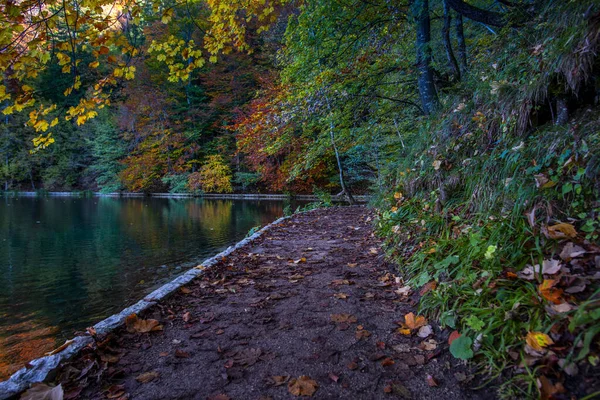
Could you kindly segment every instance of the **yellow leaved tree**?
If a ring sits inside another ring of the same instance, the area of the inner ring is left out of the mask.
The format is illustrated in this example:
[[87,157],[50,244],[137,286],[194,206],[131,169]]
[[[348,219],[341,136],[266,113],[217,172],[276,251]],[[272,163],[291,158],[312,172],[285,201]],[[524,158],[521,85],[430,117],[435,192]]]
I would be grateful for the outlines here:
[[[132,32],[139,32],[158,18],[165,25],[173,20],[176,8],[189,9],[190,3],[195,3],[203,13],[191,16],[196,26],[204,28],[203,43],[198,46],[193,40],[185,41],[170,35],[162,42],[153,42],[147,51],[169,68],[169,81],[186,81],[194,70],[203,66],[206,58],[215,63],[219,54],[235,50],[250,51],[246,39],[249,23],[259,31],[267,29],[276,17],[276,9],[290,0],[174,0],[170,1],[100,0],[6,0],[0,6],[0,69],[3,79],[0,83],[0,111],[5,115],[27,111],[29,116],[28,123],[39,135],[36,139],[35,151],[52,143],[50,130],[62,118],[80,125],[97,116],[97,110],[110,104],[110,94],[124,80],[134,80],[136,71],[133,61],[141,52]],[[84,94],[77,96],[75,104],[58,110],[55,104],[43,104],[29,83],[51,66],[59,66],[61,73],[69,77],[71,84],[62,94],[67,97],[82,89],[82,70],[96,70],[96,80]]]

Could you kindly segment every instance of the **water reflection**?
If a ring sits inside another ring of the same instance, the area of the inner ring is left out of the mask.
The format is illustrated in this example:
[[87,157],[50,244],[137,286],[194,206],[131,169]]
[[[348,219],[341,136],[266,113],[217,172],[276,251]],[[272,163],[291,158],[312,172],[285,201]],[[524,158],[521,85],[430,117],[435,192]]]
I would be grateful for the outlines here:
[[0,380],[5,379],[31,359],[42,355],[71,336],[75,330],[80,330],[136,301],[155,287],[167,281],[187,267],[219,251],[244,237],[253,226],[266,224],[282,215],[283,202],[187,199],[111,198],[78,199],[72,198],[7,198],[0,199]]

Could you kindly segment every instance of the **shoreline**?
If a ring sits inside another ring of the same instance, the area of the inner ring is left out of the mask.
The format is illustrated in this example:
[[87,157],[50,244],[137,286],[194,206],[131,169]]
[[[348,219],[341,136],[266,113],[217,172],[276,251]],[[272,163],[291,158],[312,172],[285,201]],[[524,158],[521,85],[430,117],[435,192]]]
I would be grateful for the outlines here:
[[[189,269],[169,282],[156,289],[134,304],[125,308],[120,312],[112,315],[97,323],[93,327],[97,334],[106,334],[124,324],[126,318],[133,313],[137,314],[157,304],[157,302],[167,297],[175,291],[199,276],[207,269],[218,263],[221,259],[228,256],[238,249],[256,240],[269,230],[291,217],[285,216],[270,223],[252,235],[247,237],[217,254],[205,260],[197,266]],[[32,384],[42,382],[63,362],[75,356],[84,348],[93,342],[91,335],[87,333],[69,340],[48,355],[30,361],[22,368],[13,374],[6,380],[0,382],[0,400],[4,400],[15,396],[29,388]]]
[[[85,191],[62,191],[52,192],[20,191],[0,191],[1,195],[7,197],[77,197],[81,198],[88,197],[132,198],[193,198],[216,199],[249,200],[289,200],[312,201],[319,201],[320,197],[313,195],[264,194],[245,193],[235,194],[204,194],[182,193],[148,193],[126,192],[118,192],[108,193]],[[366,203],[373,197],[369,195],[354,195],[355,200],[360,203]],[[345,198],[332,195],[331,198],[333,202],[344,202]]]

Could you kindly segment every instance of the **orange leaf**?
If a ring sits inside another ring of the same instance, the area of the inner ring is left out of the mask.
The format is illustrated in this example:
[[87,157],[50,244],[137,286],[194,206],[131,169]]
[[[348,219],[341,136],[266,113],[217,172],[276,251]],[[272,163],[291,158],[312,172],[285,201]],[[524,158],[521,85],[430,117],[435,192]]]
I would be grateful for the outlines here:
[[550,280],[544,280],[538,287],[539,292],[542,297],[551,302],[555,304],[559,304],[562,303],[561,297],[564,290],[557,288],[553,287],[559,282],[556,280],[548,279]]
[[415,316],[412,312],[405,315],[405,323],[406,327],[412,330],[415,330],[427,324],[427,320],[422,316]]
[[542,351],[546,346],[554,344],[553,340],[546,334],[539,332],[529,332],[526,337],[526,343],[532,348],[537,351]]

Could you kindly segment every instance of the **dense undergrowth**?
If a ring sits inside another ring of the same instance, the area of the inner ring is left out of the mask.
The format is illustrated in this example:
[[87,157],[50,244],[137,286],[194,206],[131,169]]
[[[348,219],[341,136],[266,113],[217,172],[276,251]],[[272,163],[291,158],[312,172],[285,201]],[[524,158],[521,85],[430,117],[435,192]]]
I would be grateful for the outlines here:
[[[405,131],[406,146],[386,175],[392,190],[384,190],[378,201],[378,232],[386,238],[388,255],[398,261],[408,285],[424,294],[419,302],[423,313],[440,321],[440,326],[459,332],[462,339],[453,341],[450,349],[457,358],[474,359],[484,376],[499,385],[499,395],[506,398],[561,398],[569,393],[598,395],[600,312],[600,248],[597,244],[600,227],[600,113],[591,77],[599,73],[597,53],[600,36],[600,16],[586,17],[585,4],[573,1],[548,6],[536,19],[517,29],[509,28],[480,47],[470,77],[445,91],[443,110],[415,125],[414,131]],[[552,105],[560,98],[567,100],[571,118],[562,124]]]

